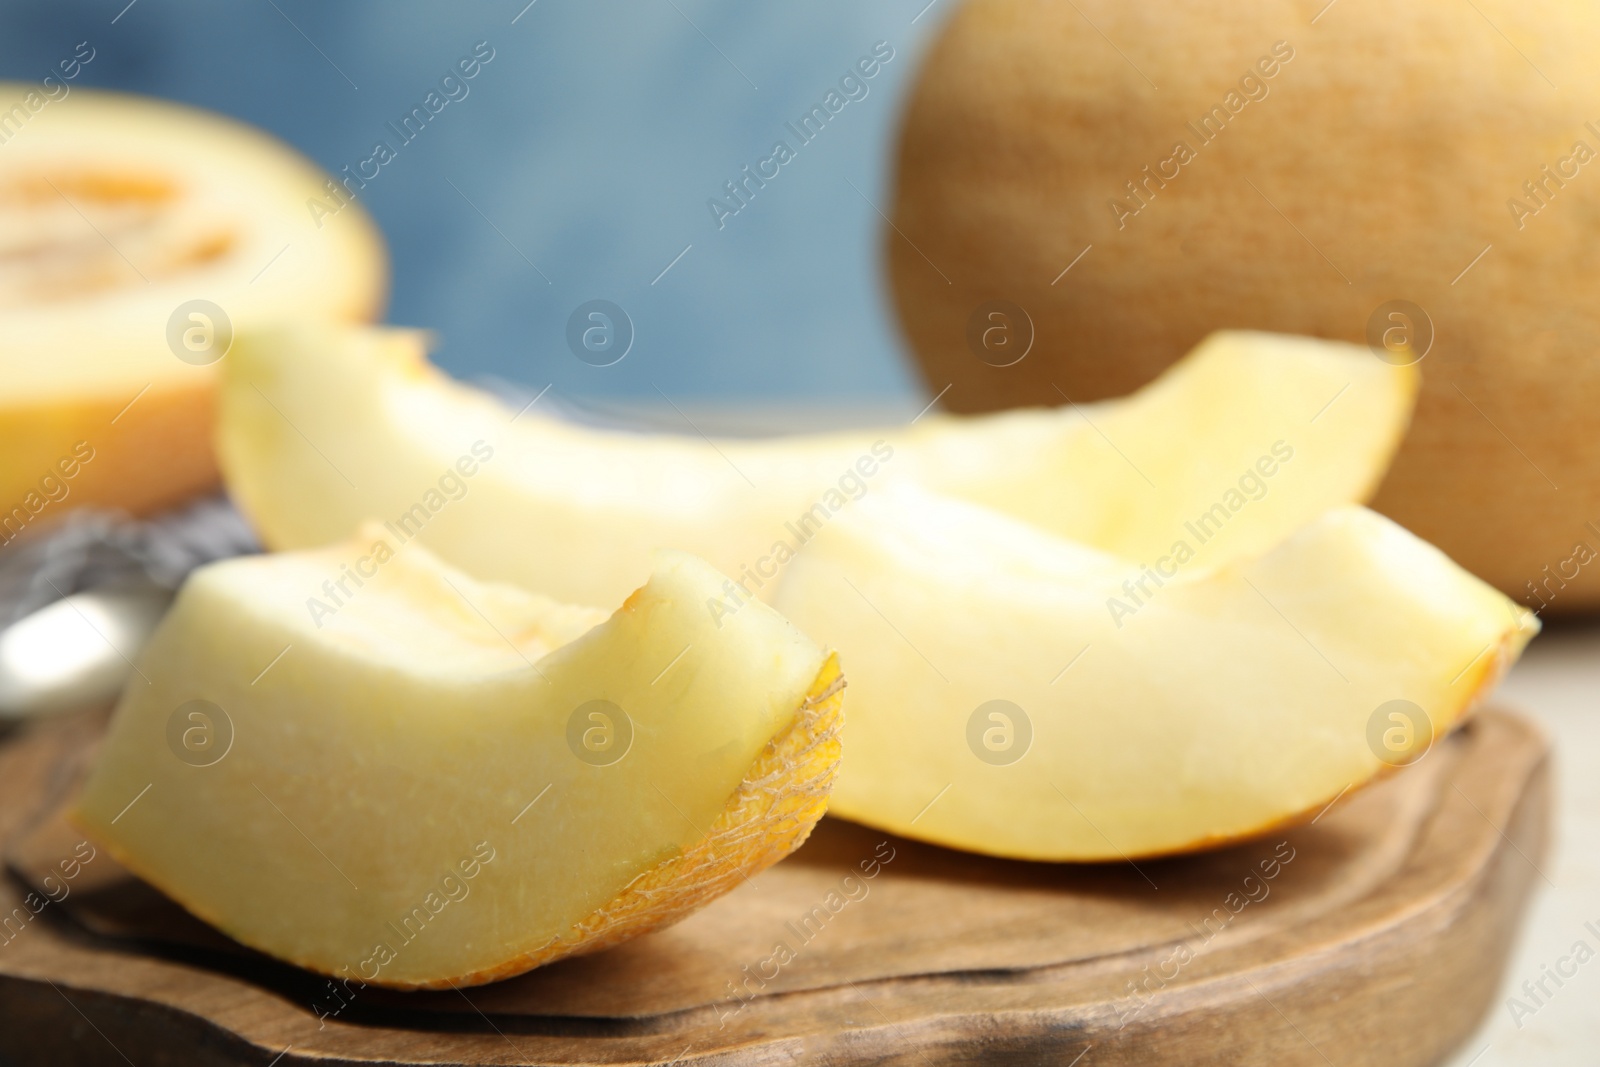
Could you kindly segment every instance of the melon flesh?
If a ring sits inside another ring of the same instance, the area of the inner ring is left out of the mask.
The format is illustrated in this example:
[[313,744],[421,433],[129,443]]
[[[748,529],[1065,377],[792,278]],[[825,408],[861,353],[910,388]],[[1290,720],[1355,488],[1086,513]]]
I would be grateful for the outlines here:
[[[508,581],[577,602],[611,603],[643,579],[657,545],[694,552],[736,579],[746,594],[769,597],[782,564],[822,527],[888,482],[910,481],[991,507],[1084,543],[1134,556],[1165,547],[1168,534],[1272,456],[1274,447],[1293,453],[1266,481],[1269,491],[1207,548],[1212,559],[1257,551],[1332,506],[1362,499],[1373,491],[1406,426],[1418,382],[1414,368],[1389,366],[1351,346],[1257,334],[1217,334],[1151,387],[1123,400],[1082,408],[1072,405],[971,418],[927,414],[910,426],[754,441],[617,432],[570,425],[533,407],[518,413],[429,366],[421,334],[358,328],[299,328],[242,339],[225,364],[219,451],[231,492],[270,547],[307,548],[344,536],[369,515],[403,526],[438,554],[479,577]],[[466,480],[449,473],[476,449],[493,454]]]
[[[823,532],[787,571],[776,602],[788,618],[844,648],[853,665],[848,757],[831,805],[834,813],[906,836],[995,855],[1046,860],[1114,860],[1190,850],[1256,834],[1308,815],[1397,762],[1371,744],[1370,721],[1384,703],[1404,699],[1423,709],[1430,727],[1408,739],[1402,761],[1424,755],[1494,684],[1539,627],[1533,616],[1391,521],[1355,505],[1330,510],[1263,554],[1214,566],[1197,554],[1158,582],[1136,563],[1063,539],[969,503],[904,490],[870,501]],[[978,710],[992,701],[1010,701],[998,720]],[[982,758],[984,746],[1012,759]]]
[[[592,951],[680,918],[798,847],[822,812],[838,759],[840,680],[835,660],[765,605],[754,604],[715,625],[703,603],[726,579],[696,558],[664,552],[647,582],[614,614],[563,604],[509,587],[479,583],[376,528],[325,550],[227,561],[196,571],[140,659],[73,819],[132,870],[238,941],[314,971],[397,988],[445,987],[501,978],[573,953]],[[346,575],[374,571],[360,585]]]

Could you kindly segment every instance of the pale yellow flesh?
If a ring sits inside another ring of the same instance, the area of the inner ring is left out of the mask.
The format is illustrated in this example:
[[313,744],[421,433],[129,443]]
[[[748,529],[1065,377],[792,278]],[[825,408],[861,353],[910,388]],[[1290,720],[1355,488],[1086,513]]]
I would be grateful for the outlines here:
[[[306,602],[369,553],[381,530],[363,536],[321,551],[226,562],[196,572],[145,652],[74,815],[88,833],[199,916],[246,944],[314,970],[400,986],[480,979],[522,970],[641,876],[702,842],[767,746],[793,723],[824,665],[824,652],[768,608],[757,603],[715,625],[704,602],[724,580],[701,560],[664,553],[648,583],[612,616],[473,580],[434,561],[417,544],[404,545],[338,607],[314,623]],[[568,717],[594,698],[612,701],[631,717],[635,737],[626,755],[609,767],[583,762],[567,744]],[[211,766],[191,766],[168,747],[168,717],[195,698],[224,708],[235,734],[230,751]]]
[[[1317,808],[1385,769],[1368,740],[1368,719],[1387,700],[1414,701],[1441,736],[1498,677],[1538,627],[1531,615],[1395,524],[1357,506],[1332,510],[1258,558],[1211,569],[1196,561],[1135,600],[1122,587],[1140,568],[977,508],[916,493],[871,502],[824,532],[790,568],[776,602],[786,616],[851,653],[852,714],[833,812],[894,832],[965,849],[1029,859],[1109,860],[1190,849],[1253,833]],[[968,719],[981,704],[999,699],[1019,705],[1033,727],[1032,745],[1014,764],[990,766],[968,746]],[[1112,615],[1112,597],[1138,610]]]
[[[370,514],[397,523],[407,516],[429,548],[477,576],[505,580],[585,603],[613,601],[643,578],[652,548],[666,546],[696,553],[765,598],[783,562],[860,497],[906,480],[986,504],[1088,544],[1134,556],[1167,546],[1183,525],[1251,477],[1250,523],[1235,523],[1207,549],[1213,562],[1268,546],[1328,507],[1361,499],[1373,488],[1404,430],[1417,382],[1413,369],[1390,367],[1349,346],[1263,335],[1218,335],[1149,389],[1123,401],[966,418],[927,414],[910,426],[754,442],[620,433],[571,426],[531,408],[519,413],[428,368],[419,334],[332,328],[266,334],[241,342],[226,364],[218,449],[231,490],[272,547],[291,548],[327,543]],[[439,480],[480,441],[494,454],[468,479]],[[1294,455],[1267,479],[1254,472],[1276,447]]]
[[1213,565],[1261,554],[1331,506],[1364,501],[1375,491],[1406,430],[1420,382],[1415,367],[1385,365],[1365,349],[1299,337],[1236,331],[1214,334],[1148,386],[1127,398],[1089,406],[1091,424],[1080,423],[1072,440],[1018,449],[1003,461],[999,478],[974,470],[954,488],[955,494],[986,505],[1067,539],[1150,565],[1182,537],[1199,540],[1191,525],[1207,538],[1199,548],[1201,564]]
[[[253,128],[195,108],[124,94],[75,88],[67,99],[38,110],[6,141],[0,160],[0,335],[7,343],[0,355],[7,395],[70,394],[149,382],[151,373],[182,378],[189,369],[166,348],[167,319],[180,304],[198,297],[215,301],[240,329],[290,316],[347,320],[368,317],[381,308],[388,274],[381,238],[359,202],[320,220],[308,208],[308,200],[327,200],[327,175],[286,145]],[[37,88],[19,83],[0,83],[0,115]],[[23,348],[52,344],[49,361],[34,361]]]

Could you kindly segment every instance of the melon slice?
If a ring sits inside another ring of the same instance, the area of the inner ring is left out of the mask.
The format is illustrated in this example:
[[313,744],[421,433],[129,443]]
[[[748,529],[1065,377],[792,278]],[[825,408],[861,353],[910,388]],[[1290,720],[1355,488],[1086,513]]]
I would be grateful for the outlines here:
[[1391,521],[1355,505],[1332,509],[1260,555],[1216,564],[1171,545],[1148,567],[1053,535],[976,505],[903,488],[871,500],[821,533],[787,570],[775,604],[796,624],[837,644],[851,660],[853,697],[845,767],[831,805],[834,813],[903,835],[974,851],[1035,860],[1115,860],[1191,850],[1253,835],[1318,810],[1381,772],[1418,759],[1490,689],[1539,627],[1533,616]]
[[769,596],[781,565],[856,499],[892,481],[912,481],[999,509],[1078,541],[1138,557],[1226,489],[1265,494],[1207,548],[1214,561],[1269,545],[1329,507],[1362,499],[1374,489],[1407,424],[1417,385],[1415,368],[1390,366],[1351,346],[1261,334],[1218,334],[1146,390],[1122,401],[967,418],[928,414],[909,426],[757,441],[623,433],[570,425],[533,407],[518,412],[439,373],[426,362],[423,335],[370,329],[303,327],[241,340],[226,363],[218,448],[231,491],[270,547],[306,548],[345,536],[366,516],[380,516],[468,572],[581,602],[611,603],[644,578],[657,545],[692,551],[736,579],[735,599]]
[[[247,126],[196,109],[127,95],[74,88],[66,99],[48,102],[36,86],[0,82],[0,445],[0,542],[46,524],[76,505],[95,504],[146,513],[215,485],[217,473],[210,442],[214,418],[215,360],[226,348],[228,334],[288,316],[366,321],[381,312],[387,283],[386,253],[370,218],[357,203],[326,215],[312,205],[333,203],[330,178],[284,144]],[[223,310],[221,317],[194,302],[205,301]]]
[[140,660],[73,816],[82,829],[138,874],[235,939],[297,965],[359,983],[426,989],[492,981],[571,954],[594,951],[679,919],[796,849],[822,814],[838,760],[842,679],[835,659],[761,603],[715,624],[703,604],[726,580],[697,558],[663,552],[647,582],[612,615],[473,580],[377,527],[324,550],[223,562],[195,572]]

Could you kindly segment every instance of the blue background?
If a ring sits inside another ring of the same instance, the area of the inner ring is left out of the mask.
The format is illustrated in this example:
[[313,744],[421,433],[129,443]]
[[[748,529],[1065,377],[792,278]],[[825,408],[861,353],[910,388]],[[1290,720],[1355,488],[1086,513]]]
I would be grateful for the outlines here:
[[[84,39],[97,51],[75,84],[139,91],[209,107],[266,128],[331,170],[363,160],[389,131],[480,40],[496,50],[462,101],[451,103],[360,194],[389,240],[395,276],[388,320],[438,331],[438,362],[460,376],[493,375],[576,396],[659,399],[657,392],[700,400],[908,402],[923,394],[887,305],[880,247],[888,174],[900,108],[928,39],[957,0],[634,0],[518,0],[473,3],[142,0],[8,0],[0,17],[0,77],[37,81]],[[852,102],[719,232],[706,202],[746,164],[755,165],[800,117],[881,39],[896,50],[861,101]],[[634,322],[637,341],[621,363],[598,369],[576,359],[565,345],[566,318],[578,305],[596,297],[619,303]],[[687,245],[690,251],[656,284],[650,284]]]

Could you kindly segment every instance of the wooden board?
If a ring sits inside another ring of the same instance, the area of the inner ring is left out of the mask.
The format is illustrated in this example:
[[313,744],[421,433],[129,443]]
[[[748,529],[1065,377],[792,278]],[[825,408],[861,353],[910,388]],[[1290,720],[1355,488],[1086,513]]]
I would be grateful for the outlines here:
[[1129,865],[1051,865],[992,860],[907,841],[830,818],[796,855],[678,926],[595,956],[561,962],[517,979],[464,991],[406,994],[332,983],[253,954],[200,924],[99,853],[73,867],[90,849],[60,818],[103,725],[103,712],[39,724],[0,743],[0,839],[9,875],[0,885],[0,913],[27,911],[0,940],[0,1059],[22,1064],[517,1063],[562,1064],[968,1064],[1195,1065],[1419,1067],[1440,1061],[1473,1029],[1491,999],[1544,848],[1548,807],[1547,746],[1526,719],[1488,710],[1410,769],[1341,799],[1311,824],[1219,852]]

